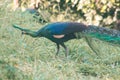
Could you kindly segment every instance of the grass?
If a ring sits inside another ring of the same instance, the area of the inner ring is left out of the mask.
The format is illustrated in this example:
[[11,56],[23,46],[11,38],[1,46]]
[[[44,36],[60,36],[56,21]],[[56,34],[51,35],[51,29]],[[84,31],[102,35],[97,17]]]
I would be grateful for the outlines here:
[[67,60],[64,56],[64,49],[62,49],[58,57],[56,59],[55,56],[56,48],[54,43],[53,43],[47,39],[43,38],[33,38],[25,35],[21,36],[21,32],[17,30],[12,27],[12,24],[17,24],[25,28],[31,29],[32,30],[36,30],[42,27],[42,24],[38,23],[35,19],[34,20],[31,14],[25,13],[24,14],[20,11],[18,10],[14,12],[9,10],[11,9],[9,7],[4,6],[9,4],[8,3],[3,3],[0,7],[0,80],[119,80],[120,78],[120,53],[120,48],[117,46],[111,45],[98,40],[93,40],[94,45],[97,51],[98,49],[99,51],[99,56],[102,58],[97,58],[97,56],[91,50],[84,40],[85,39],[77,40],[72,40],[67,42],[66,45],[69,47],[70,53]]

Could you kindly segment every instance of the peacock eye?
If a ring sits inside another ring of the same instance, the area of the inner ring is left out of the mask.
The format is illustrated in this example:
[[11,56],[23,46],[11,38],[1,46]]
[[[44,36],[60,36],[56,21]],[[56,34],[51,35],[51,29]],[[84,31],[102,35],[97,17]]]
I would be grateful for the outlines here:
[[22,34],[26,34],[26,32],[24,31],[22,31]]

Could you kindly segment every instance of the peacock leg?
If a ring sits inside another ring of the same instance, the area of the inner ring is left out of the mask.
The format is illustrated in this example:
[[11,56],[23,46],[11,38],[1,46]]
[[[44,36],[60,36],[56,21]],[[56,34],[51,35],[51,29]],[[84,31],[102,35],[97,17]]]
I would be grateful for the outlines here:
[[88,39],[88,37],[85,37],[86,41],[87,42],[89,46],[96,55],[99,56],[99,52],[94,49],[96,47],[93,47],[93,46],[91,42],[92,42],[91,38]]
[[57,42],[57,49],[56,56],[57,56],[60,50],[60,46]]
[[61,46],[65,49],[65,57],[67,57],[68,53],[68,49],[63,42],[62,44],[61,42]]

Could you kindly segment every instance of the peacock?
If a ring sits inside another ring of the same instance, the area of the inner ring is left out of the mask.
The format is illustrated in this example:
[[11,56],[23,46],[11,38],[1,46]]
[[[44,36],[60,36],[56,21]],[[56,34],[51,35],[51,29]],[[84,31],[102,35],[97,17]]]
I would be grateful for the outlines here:
[[67,47],[64,43],[67,41],[71,40],[72,39],[78,39],[85,38],[88,44],[93,51],[98,55],[98,54],[94,49],[91,44],[91,38],[95,38],[109,43],[116,44],[120,44],[120,31],[107,28],[103,27],[100,27],[92,25],[86,25],[82,23],[74,22],[53,22],[55,23],[51,23],[46,25],[37,31],[33,31],[28,29],[21,28],[21,27],[15,24],[13,24],[13,27],[18,29],[22,31],[22,34],[28,35],[34,37],[44,37],[50,40],[55,43],[56,43],[57,47],[56,57],[58,55],[60,50],[60,46],[62,46],[65,50],[65,56],[67,57],[69,52]]

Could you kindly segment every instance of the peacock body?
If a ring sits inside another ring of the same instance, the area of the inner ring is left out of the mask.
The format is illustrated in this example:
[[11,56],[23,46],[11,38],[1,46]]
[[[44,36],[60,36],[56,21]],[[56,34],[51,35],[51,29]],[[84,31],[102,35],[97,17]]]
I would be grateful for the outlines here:
[[90,44],[90,43],[89,39],[92,38],[96,38],[101,40],[104,41],[116,44],[120,44],[120,31],[110,29],[102,27],[99,27],[91,25],[86,25],[81,23],[73,22],[55,22],[57,23],[53,23],[46,25],[42,28],[37,31],[30,31],[32,30],[22,28],[16,25],[13,25],[13,27],[18,29],[22,31],[23,34],[29,35],[33,37],[45,37],[50,40],[56,43],[57,45],[57,51],[56,55],[58,55],[60,49],[60,45],[65,48],[66,53],[65,54],[66,58],[68,54],[68,50],[64,43],[65,42],[72,39],[78,39],[85,38],[92,50],[96,53],[94,49]]

